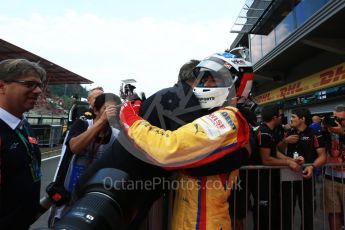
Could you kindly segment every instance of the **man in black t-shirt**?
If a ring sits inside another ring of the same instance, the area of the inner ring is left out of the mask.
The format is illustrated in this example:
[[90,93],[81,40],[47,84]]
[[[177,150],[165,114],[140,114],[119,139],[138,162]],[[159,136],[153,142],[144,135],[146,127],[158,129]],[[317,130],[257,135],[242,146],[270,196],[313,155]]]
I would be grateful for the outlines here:
[[[254,199],[254,230],[258,227],[261,229],[266,229],[271,222],[271,229],[279,229],[280,227],[279,215],[272,218],[272,214],[279,214],[279,179],[279,170],[263,169],[264,170],[250,172],[251,183],[252,187],[251,189]],[[258,152],[253,152],[252,157],[254,164],[258,165],[262,164],[268,166],[287,166],[295,170],[299,167],[297,163],[293,161],[283,160],[277,157],[276,145],[281,141],[281,135],[278,135],[276,130],[279,125],[281,125],[282,112],[278,105],[270,105],[263,107],[261,114],[263,122],[260,124],[257,139],[258,137]],[[260,216],[257,215],[258,208]],[[270,193],[272,197],[268,197]],[[258,186],[259,188],[259,194],[258,194]],[[259,174],[259,180],[258,177],[258,172]],[[259,196],[259,201],[257,198]]]
[[8,59],[0,62],[0,229],[13,229],[17,230],[28,229],[32,223],[36,220],[39,214],[40,208],[39,202],[40,198],[41,166],[41,155],[36,137],[23,114],[33,108],[43,88],[43,83],[46,77],[46,73],[44,69],[37,64],[24,59]]
[[282,159],[291,160],[297,159],[302,166],[304,162],[311,165],[305,166],[300,172],[300,181],[298,177],[290,181],[286,181],[282,182],[283,218],[283,229],[290,229],[293,227],[293,223],[291,213],[294,213],[294,209],[297,198],[301,210],[303,227],[301,229],[313,230],[313,202],[314,194],[312,179],[314,169],[321,167],[326,161],[325,143],[321,134],[319,133],[315,133],[312,128],[308,127],[311,122],[311,114],[309,110],[304,108],[298,108],[293,110],[292,109],[291,122],[292,129],[288,132],[287,136],[298,135],[298,141],[295,143],[289,143],[284,146],[284,142],[280,144],[279,149],[286,153],[285,155],[279,154]]

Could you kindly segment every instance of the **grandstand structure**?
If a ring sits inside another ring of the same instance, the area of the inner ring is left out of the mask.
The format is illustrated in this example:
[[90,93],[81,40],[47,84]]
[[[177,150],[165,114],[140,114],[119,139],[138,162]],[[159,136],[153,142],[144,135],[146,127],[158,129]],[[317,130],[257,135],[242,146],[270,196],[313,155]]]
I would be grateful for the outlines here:
[[46,70],[47,74],[47,83],[50,84],[92,84],[92,81],[83,77],[52,62],[17,46],[10,43],[0,38],[0,61],[5,59],[18,58],[22,58],[26,59],[30,61],[37,62]]

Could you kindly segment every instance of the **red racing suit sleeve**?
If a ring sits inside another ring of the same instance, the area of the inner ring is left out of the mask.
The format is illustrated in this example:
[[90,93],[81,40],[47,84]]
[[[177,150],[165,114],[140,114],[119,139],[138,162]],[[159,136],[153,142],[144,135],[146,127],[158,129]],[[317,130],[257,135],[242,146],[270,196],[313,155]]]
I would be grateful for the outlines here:
[[249,140],[249,127],[246,121],[238,110],[232,107],[225,107],[221,109],[197,119],[192,122],[185,125],[174,131],[165,130],[154,126],[148,122],[143,120],[139,120],[135,121],[128,131],[128,135],[140,149],[144,151],[148,158],[160,166],[173,170],[181,168],[188,168],[200,166],[216,160],[245,146]]

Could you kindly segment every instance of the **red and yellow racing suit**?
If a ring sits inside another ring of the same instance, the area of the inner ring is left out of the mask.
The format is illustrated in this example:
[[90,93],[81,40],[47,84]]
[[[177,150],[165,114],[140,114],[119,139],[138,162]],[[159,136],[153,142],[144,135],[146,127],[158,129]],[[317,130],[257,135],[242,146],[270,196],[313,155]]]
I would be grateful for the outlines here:
[[[135,143],[139,147],[144,150],[150,160],[163,167],[169,170],[195,167],[209,163],[246,146],[249,140],[249,127],[246,121],[235,107],[225,107],[210,114],[197,119],[190,123],[185,125],[174,131],[167,131],[150,125],[147,121],[141,120],[135,121],[128,131],[128,135]],[[173,230],[188,229],[201,229],[206,230],[223,229],[221,230],[231,229],[231,222],[230,220],[227,201],[231,193],[235,179],[238,174],[238,170],[229,173],[211,176],[197,177],[192,177],[180,169],[178,179],[178,185],[174,202],[172,226]]]

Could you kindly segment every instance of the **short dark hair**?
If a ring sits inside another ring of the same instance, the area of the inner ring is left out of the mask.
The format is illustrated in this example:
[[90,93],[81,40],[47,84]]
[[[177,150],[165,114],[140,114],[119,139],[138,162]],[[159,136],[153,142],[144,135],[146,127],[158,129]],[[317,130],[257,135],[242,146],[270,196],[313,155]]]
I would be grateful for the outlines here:
[[[112,93],[104,93],[102,94],[101,94],[95,98],[94,106],[94,110],[97,111],[99,111],[105,103],[109,101],[114,102],[117,104],[115,105],[120,105],[121,104],[121,100],[120,97]],[[120,111],[119,106],[118,109],[116,111],[115,115],[112,119],[108,120],[110,125],[111,126],[118,129],[121,127],[119,121],[119,113]]]
[[185,81],[193,79],[194,81],[195,77],[193,73],[193,69],[201,62],[198,60],[193,59],[183,65],[182,66],[180,69],[178,77],[178,81]]
[[117,105],[121,104],[121,98],[116,95],[112,93],[104,93],[102,94],[101,94],[95,98],[94,107],[95,110],[99,111],[105,103],[106,102],[110,101],[114,101]]
[[5,59],[7,60],[2,60],[0,63],[0,80],[5,81],[17,80],[24,76],[28,74],[34,74],[38,76],[43,83],[46,79],[46,72],[38,63],[29,61],[25,59]]
[[279,110],[281,109],[278,105],[274,104],[270,105],[267,105],[262,108],[261,113],[262,119],[264,122],[268,122],[272,120],[275,116],[279,116]]
[[305,108],[299,107],[301,108],[298,108],[292,109],[291,114],[293,114],[297,115],[298,119],[299,117],[300,119],[304,117],[305,119],[305,123],[308,127],[312,122],[312,116],[310,110]]

